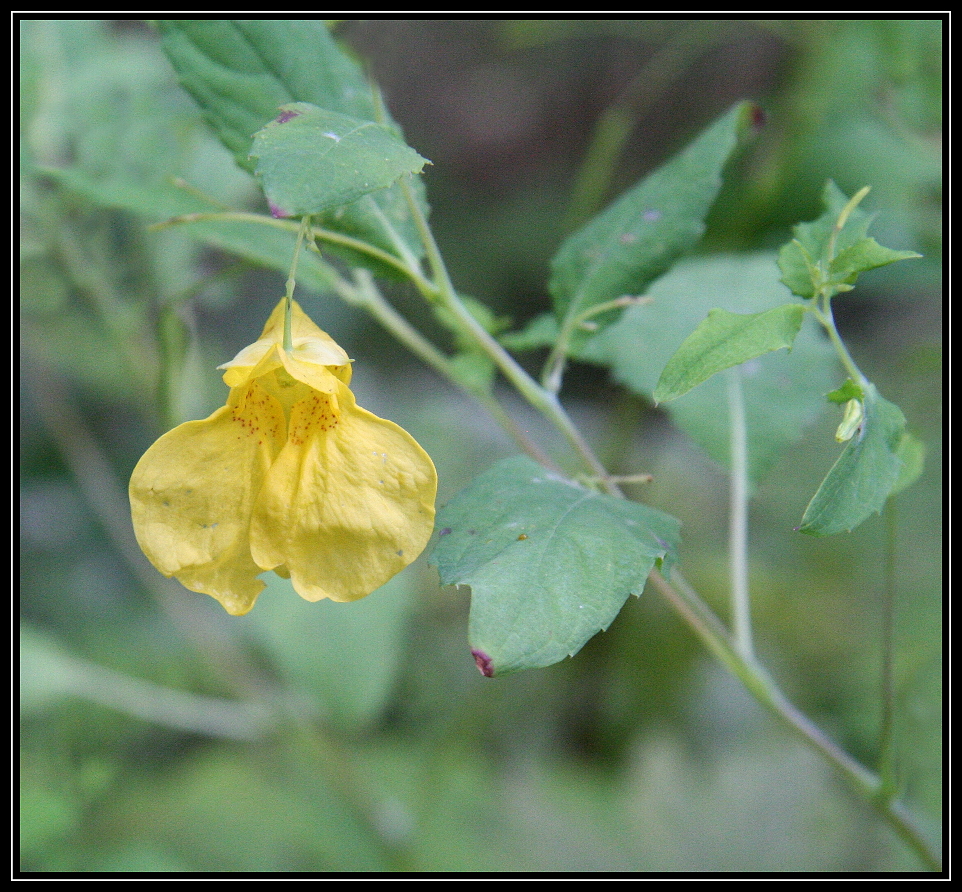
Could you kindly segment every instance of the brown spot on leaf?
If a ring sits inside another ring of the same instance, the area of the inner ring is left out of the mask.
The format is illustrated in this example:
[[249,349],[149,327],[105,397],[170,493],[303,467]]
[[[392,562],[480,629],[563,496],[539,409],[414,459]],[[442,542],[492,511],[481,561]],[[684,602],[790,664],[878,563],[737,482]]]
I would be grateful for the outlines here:
[[491,657],[482,651],[477,649],[472,649],[471,652],[474,659],[479,670],[484,677],[493,677],[494,673],[494,669]]

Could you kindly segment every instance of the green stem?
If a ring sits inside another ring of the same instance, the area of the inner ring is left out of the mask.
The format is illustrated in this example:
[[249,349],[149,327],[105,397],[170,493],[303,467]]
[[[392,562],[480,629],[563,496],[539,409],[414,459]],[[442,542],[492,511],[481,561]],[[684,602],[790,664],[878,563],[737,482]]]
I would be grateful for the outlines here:
[[[199,212],[180,215],[147,228],[152,231],[159,231],[172,226],[204,222],[227,222],[252,223],[296,233],[301,225],[299,221],[282,218],[275,218],[259,213],[231,211],[232,212]],[[333,245],[349,249],[371,258],[379,263],[393,268],[407,277],[416,278],[420,275],[416,268],[406,264],[396,256],[366,241],[322,228],[312,227],[311,232],[312,238]]]
[[753,659],[754,653],[750,613],[750,601],[747,560],[748,536],[748,459],[745,410],[740,367],[735,367],[728,372],[728,389],[731,437],[730,448],[731,461],[729,526],[730,530],[729,559],[733,630],[736,649],[745,661]]
[[826,331],[839,359],[850,377],[860,386],[864,387],[869,382],[852,358],[836,328],[829,297],[825,295],[821,297],[822,307],[814,307],[813,311],[817,319]]
[[[849,353],[836,328],[831,307],[831,299],[837,291],[835,287],[828,284],[823,284],[816,295],[813,304],[816,317],[826,330],[840,360],[852,379],[861,386],[868,383]],[[851,214],[869,192],[869,187],[865,186],[854,195],[844,207],[834,225],[827,244],[822,275],[827,276],[836,255],[835,250],[838,237]]]
[[401,185],[427,255],[434,277],[433,289],[425,296],[439,302],[457,319],[463,334],[469,336],[484,353],[488,355],[505,377],[529,404],[553,423],[592,475],[599,477],[608,492],[617,493],[619,488],[610,481],[607,471],[571,420],[554,394],[539,385],[507,352],[470,312],[457,294],[432,233],[407,180],[401,179]]
[[70,656],[56,650],[46,655],[44,670],[55,673],[62,692],[136,718],[180,731],[228,740],[247,742],[261,740],[273,732],[278,723],[273,700],[235,700],[205,696],[164,686],[101,666],[93,662]]
[[310,227],[310,220],[308,216],[303,216],[298,231],[297,239],[288,278],[286,283],[283,343],[283,348],[288,354],[293,350],[292,329],[292,313],[293,294],[296,284],[296,271],[301,250],[306,233]]
[[335,284],[335,289],[344,300],[366,311],[400,342],[429,366],[437,371],[448,380],[456,384],[481,404],[526,453],[542,464],[551,465],[551,461],[539,448],[514,422],[499,403],[484,386],[470,387],[459,380],[453,369],[450,359],[425,338],[382,296],[369,270],[355,269],[355,285],[339,280]]
[[831,232],[827,246],[827,256],[829,264],[835,259],[835,248],[838,236],[843,229],[850,215],[861,202],[870,190],[870,186],[866,186],[861,189],[851,198],[843,209],[836,221]]

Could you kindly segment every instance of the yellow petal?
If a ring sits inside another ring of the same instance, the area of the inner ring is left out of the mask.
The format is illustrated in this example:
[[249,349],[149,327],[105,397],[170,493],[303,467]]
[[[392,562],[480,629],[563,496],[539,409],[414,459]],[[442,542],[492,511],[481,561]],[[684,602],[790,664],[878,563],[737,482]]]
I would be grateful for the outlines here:
[[351,365],[337,366],[328,366],[302,361],[296,347],[291,355],[281,349],[280,354],[283,367],[293,379],[306,385],[313,390],[328,393],[336,393],[338,388],[338,381],[344,384],[349,383],[351,369]]
[[366,596],[408,565],[424,550],[433,529],[437,479],[432,460],[405,430],[358,407],[350,390],[342,385],[338,390],[339,418],[331,427],[328,397],[320,393],[292,408],[289,438],[270,470],[254,509],[251,530],[251,553],[259,565],[289,572],[296,592],[308,600],[350,601]]
[[[259,339],[239,352],[234,359],[218,367],[225,370],[224,381],[231,387],[241,386],[253,378],[266,373],[280,365],[282,361],[294,377],[313,386],[311,367],[336,367],[338,376],[347,384],[350,376],[350,359],[345,351],[327,334],[315,325],[296,302],[292,301],[292,350],[288,357],[283,350],[284,312],[285,299],[283,297],[270,316]],[[344,373],[341,367],[347,370],[347,380]]]
[[261,340],[245,348],[232,360],[218,367],[226,370],[223,376],[224,382],[231,388],[244,387],[256,378],[262,377],[275,369],[282,367],[283,363],[281,357],[282,351],[279,345],[265,340]]
[[228,404],[203,421],[190,421],[168,432],[152,445],[134,468],[129,490],[136,539],[149,560],[166,576],[175,576],[186,588],[214,596],[230,614],[246,614],[265,585],[256,577],[264,569],[256,565],[250,553],[249,532],[252,509],[272,461],[280,448],[285,432],[283,413],[276,401],[256,384],[243,391],[232,391]]

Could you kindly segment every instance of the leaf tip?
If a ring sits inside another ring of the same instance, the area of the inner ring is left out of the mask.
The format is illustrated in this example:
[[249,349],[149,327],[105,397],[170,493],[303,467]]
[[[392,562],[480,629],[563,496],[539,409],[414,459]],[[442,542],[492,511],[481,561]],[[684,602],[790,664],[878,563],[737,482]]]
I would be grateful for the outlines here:
[[478,669],[483,676],[489,678],[494,676],[494,668],[492,658],[484,652],[478,649],[472,649],[471,653],[474,659]]
[[269,209],[272,217],[277,218],[286,218],[292,215],[290,214],[279,207],[272,202],[269,202]]
[[767,115],[762,107],[755,103],[750,103],[747,112],[748,120],[751,126],[756,133],[762,129],[767,124]]

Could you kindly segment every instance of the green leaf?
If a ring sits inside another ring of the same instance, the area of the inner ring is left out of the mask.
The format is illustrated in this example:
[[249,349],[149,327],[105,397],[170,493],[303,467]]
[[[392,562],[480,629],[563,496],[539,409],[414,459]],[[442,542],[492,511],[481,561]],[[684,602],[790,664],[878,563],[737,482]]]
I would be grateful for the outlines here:
[[[684,260],[649,288],[650,304],[630,307],[619,321],[587,342],[579,358],[607,365],[618,381],[651,401],[663,369],[682,343],[714,307],[734,313],[759,313],[784,305],[791,295],[780,282],[774,253],[748,255],[719,255]],[[837,361],[831,345],[815,325],[803,325],[796,338],[790,354],[780,351],[758,356],[740,366],[749,447],[748,471],[751,481],[759,482],[786,449],[825,408],[824,394],[832,389],[837,373]],[[727,376],[716,376],[664,406],[675,423],[720,464],[729,465],[730,445]]]
[[431,556],[444,584],[471,585],[472,595],[469,634],[473,654],[484,675],[500,675],[523,669],[549,666],[577,652],[595,633],[608,627],[630,594],[640,595],[649,572],[658,564],[667,572],[676,555],[679,521],[654,509],[586,489],[548,471],[524,456],[503,460],[483,474],[442,509],[438,515],[439,538]]
[[[749,128],[756,108],[750,103],[740,103],[703,132],[694,142],[625,194],[563,243],[553,260],[550,287],[556,315],[565,335],[574,339],[574,347],[583,342],[587,333],[577,331],[578,322],[596,306],[626,295],[639,295],[700,239],[704,230],[704,220],[722,184],[722,170]],[[591,320],[604,325],[617,318],[617,309]]]
[[813,298],[817,292],[816,284],[819,280],[820,274],[816,265],[806,249],[798,239],[795,239],[783,246],[778,255],[778,266],[782,273],[781,281],[795,294],[806,299]]
[[498,337],[499,342],[509,350],[526,351],[551,346],[557,341],[559,333],[557,318],[551,313],[542,313],[530,320],[528,324],[522,329],[503,334]]
[[257,159],[256,173],[260,176],[274,216],[287,217],[314,214],[353,202],[364,195],[386,188],[406,174],[419,173],[426,161],[390,129],[378,124],[318,108],[308,103],[293,103],[281,107],[281,114],[255,135],[251,156]]
[[654,400],[660,403],[676,399],[720,371],[782,348],[791,348],[799,331],[805,311],[801,305],[789,304],[756,314],[739,314],[720,309],[711,310],[708,316],[684,342],[665,367],[654,392]]
[[799,530],[816,535],[829,535],[852,530],[870,516],[880,510],[902,478],[905,419],[900,409],[880,396],[873,385],[866,383],[864,387],[864,416],[860,427],[822,483],[806,509]]
[[831,402],[842,404],[854,399],[860,400],[864,400],[864,389],[852,379],[848,377],[843,385],[830,393],[826,394],[826,398]]
[[323,20],[227,20],[221,19],[159,20],[162,45],[186,90],[192,95],[213,128],[240,166],[253,173],[249,152],[253,135],[273,119],[283,104],[301,101],[366,120],[375,120],[377,116],[371,89],[358,66],[341,51]]
[[838,254],[831,263],[830,270],[833,277],[849,284],[853,283],[860,273],[906,259],[915,259],[922,256],[916,252],[904,250],[893,250],[879,245],[874,238],[866,237],[858,241]]
[[902,467],[898,478],[893,486],[890,496],[895,495],[912,485],[920,476],[924,469],[926,450],[925,444],[913,435],[906,431],[903,435],[897,451],[902,463]]
[[[856,205],[850,207],[850,201],[832,181],[828,181],[822,195],[825,212],[816,220],[799,224],[793,229],[794,239],[783,247],[779,254],[779,266],[783,274],[782,282],[798,295],[809,300],[824,290],[831,296],[851,289],[859,274],[900,260],[921,257],[916,252],[894,250],[883,247],[866,235],[873,218]],[[866,191],[867,187],[856,198],[856,203]]]
[[[366,121],[378,121],[400,134],[399,128],[376,104],[374,92],[357,63],[341,50],[322,20],[215,20],[160,20],[163,47],[187,91],[193,96],[216,133],[233,154],[238,164],[252,173],[255,167],[249,156],[253,135],[277,117],[279,107],[294,102],[305,102],[326,110]],[[320,216],[316,222],[336,232],[364,240],[397,256],[424,253],[403,194],[397,185]],[[347,260],[371,266],[368,256],[339,248]],[[420,179],[411,184],[424,213],[428,214]],[[378,272],[391,272],[386,265]]]

